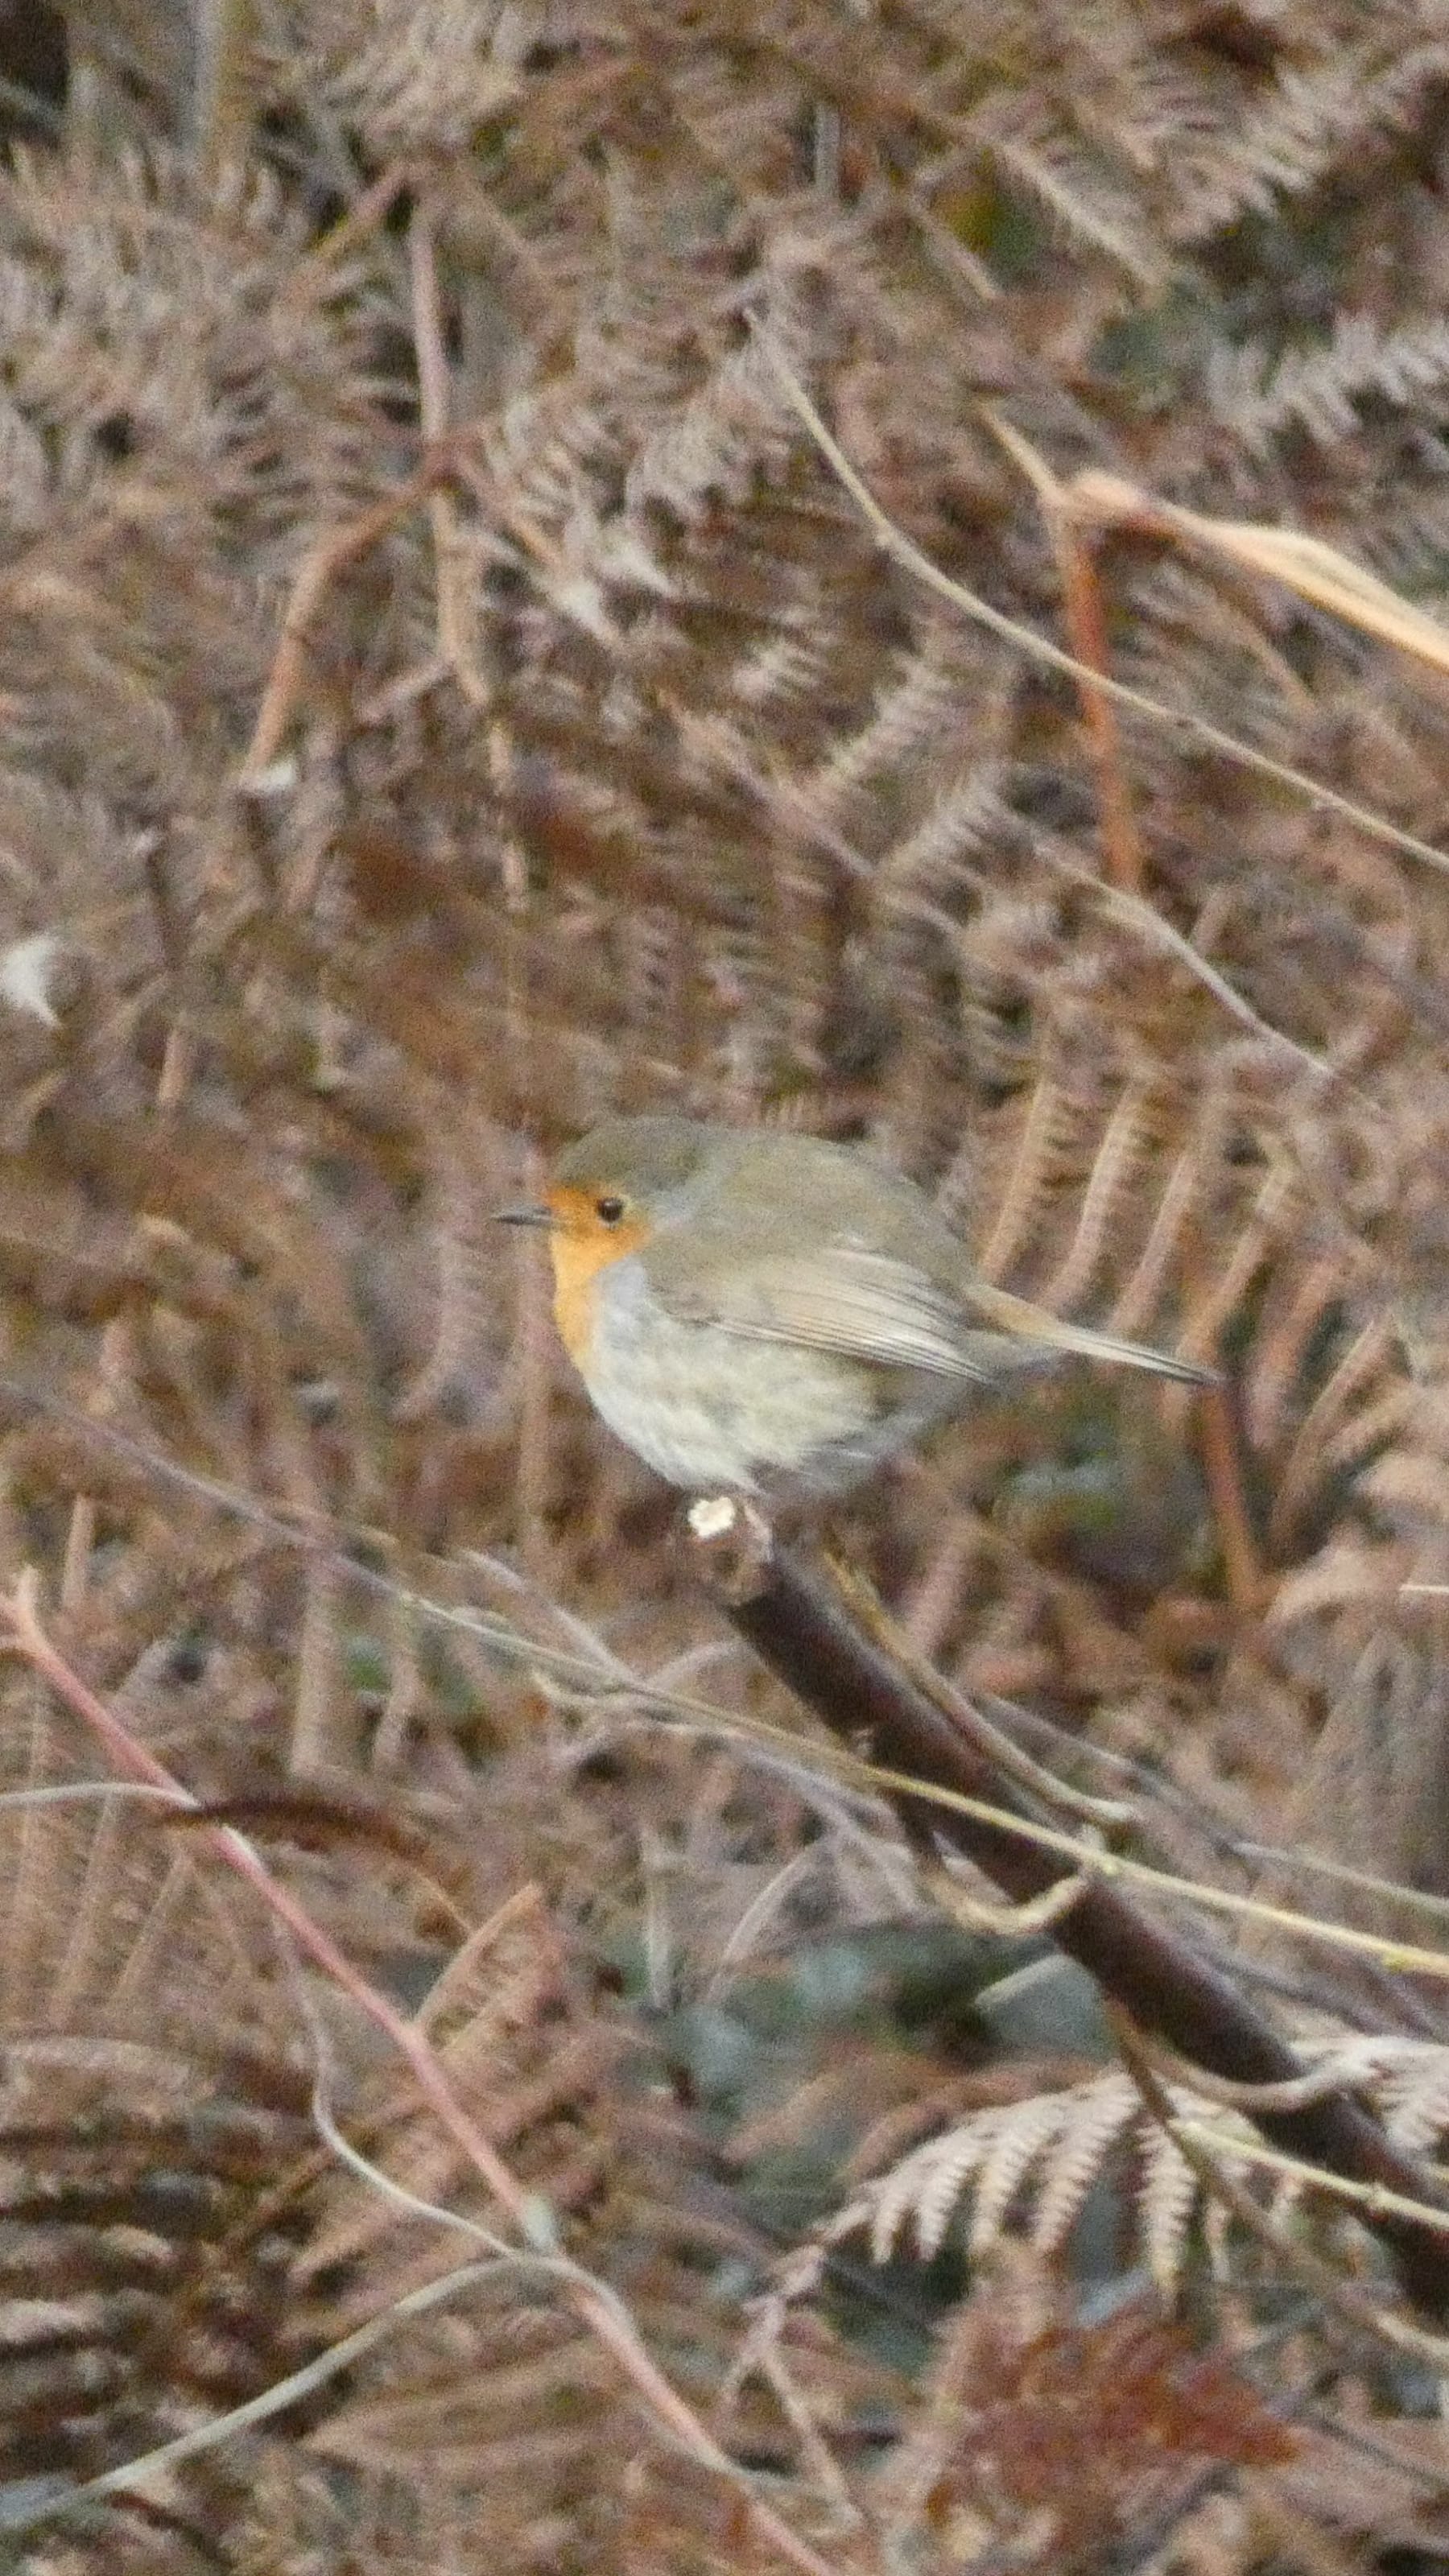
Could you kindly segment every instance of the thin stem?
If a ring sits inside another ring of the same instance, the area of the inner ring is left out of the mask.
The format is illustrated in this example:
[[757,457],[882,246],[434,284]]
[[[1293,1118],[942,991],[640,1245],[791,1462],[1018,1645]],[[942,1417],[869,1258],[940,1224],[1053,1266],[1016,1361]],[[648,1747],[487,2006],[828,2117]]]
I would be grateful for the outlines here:
[[[508,2214],[521,2240],[520,2260],[537,2228],[536,2196],[525,2191],[458,2099],[429,2040],[366,1979],[242,1835],[229,1826],[200,1826],[197,1830],[216,1857],[243,1879],[293,1938],[300,1952],[352,1999],[406,2061],[425,2100],[444,2129]],[[660,2423],[701,2466],[727,2481],[738,2491],[764,2537],[804,2576],[831,2576],[831,2569],[758,2496],[749,2478],[712,2437],[701,2420],[659,2368],[610,2291],[580,2268],[568,2265],[561,2284],[573,2311],[610,2353]],[[40,1625],[34,1570],[27,1570],[10,1599],[0,1606],[13,1646],[93,1734],[118,1772],[196,1805],[181,1783],[139,1742],[66,1662]]]

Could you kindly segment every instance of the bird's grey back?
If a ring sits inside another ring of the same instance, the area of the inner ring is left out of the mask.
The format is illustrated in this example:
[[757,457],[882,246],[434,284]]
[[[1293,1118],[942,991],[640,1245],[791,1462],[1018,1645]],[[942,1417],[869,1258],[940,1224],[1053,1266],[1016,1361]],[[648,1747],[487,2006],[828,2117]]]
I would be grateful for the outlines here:
[[[831,1243],[886,1254],[917,1269],[944,1291],[958,1294],[970,1261],[965,1247],[921,1189],[859,1148],[785,1130],[720,1131],[707,1165],[685,1181],[660,1212],[663,1222],[651,1248],[650,1267],[663,1285],[677,1248],[696,1276],[714,1260],[736,1263],[761,1254],[785,1251],[802,1254]],[[716,1195],[720,1183],[737,1179],[748,1186]]]

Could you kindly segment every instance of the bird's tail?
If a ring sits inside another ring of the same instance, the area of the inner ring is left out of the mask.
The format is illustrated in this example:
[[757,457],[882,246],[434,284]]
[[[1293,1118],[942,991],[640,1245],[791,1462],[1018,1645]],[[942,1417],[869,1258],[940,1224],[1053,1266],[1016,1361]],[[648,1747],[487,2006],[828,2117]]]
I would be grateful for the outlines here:
[[1181,1382],[1204,1386],[1220,1382],[1217,1370],[1148,1346],[1064,1321],[1026,1301],[983,1283],[974,1284],[969,1302],[982,1319],[1010,1338],[1022,1366],[1043,1365],[1054,1355],[1079,1356],[1135,1368]]

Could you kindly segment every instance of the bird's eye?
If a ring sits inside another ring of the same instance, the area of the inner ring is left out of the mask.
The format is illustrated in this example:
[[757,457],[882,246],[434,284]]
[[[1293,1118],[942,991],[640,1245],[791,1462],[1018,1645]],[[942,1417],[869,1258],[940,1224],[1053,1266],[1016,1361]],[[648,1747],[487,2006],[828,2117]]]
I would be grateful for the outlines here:
[[617,1225],[625,1214],[626,1202],[622,1197],[607,1195],[599,1198],[596,1202],[596,1214],[601,1222],[607,1226]]

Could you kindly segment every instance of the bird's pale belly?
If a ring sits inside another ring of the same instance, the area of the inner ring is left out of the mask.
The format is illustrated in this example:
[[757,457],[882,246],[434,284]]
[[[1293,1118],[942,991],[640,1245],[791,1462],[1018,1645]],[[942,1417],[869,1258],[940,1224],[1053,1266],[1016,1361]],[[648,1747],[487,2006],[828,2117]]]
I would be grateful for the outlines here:
[[695,1491],[826,1494],[846,1488],[956,1407],[960,1390],[796,1344],[753,1339],[712,1324],[679,1322],[652,1304],[639,1266],[626,1260],[602,1282],[584,1377],[594,1405],[616,1434],[670,1483]]

